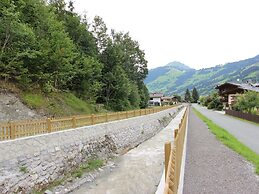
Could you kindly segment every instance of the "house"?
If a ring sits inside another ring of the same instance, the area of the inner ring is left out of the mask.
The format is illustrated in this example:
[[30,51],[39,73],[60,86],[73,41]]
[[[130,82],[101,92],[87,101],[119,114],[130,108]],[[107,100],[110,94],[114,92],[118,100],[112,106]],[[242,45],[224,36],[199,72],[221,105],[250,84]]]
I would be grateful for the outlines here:
[[239,83],[227,82],[225,83],[217,86],[214,88],[218,89],[218,93],[220,97],[222,102],[223,102],[224,108],[225,110],[228,106],[231,109],[236,100],[239,95],[247,91],[252,91],[259,92],[259,84],[243,83]]
[[156,93],[150,93],[149,96],[150,96],[149,103],[150,106],[161,106],[162,104],[162,100],[160,99],[164,96],[163,93],[158,93],[154,92]]
[[178,103],[178,101],[177,97],[173,96],[172,97],[166,96],[162,97],[161,98],[162,105],[170,105]]

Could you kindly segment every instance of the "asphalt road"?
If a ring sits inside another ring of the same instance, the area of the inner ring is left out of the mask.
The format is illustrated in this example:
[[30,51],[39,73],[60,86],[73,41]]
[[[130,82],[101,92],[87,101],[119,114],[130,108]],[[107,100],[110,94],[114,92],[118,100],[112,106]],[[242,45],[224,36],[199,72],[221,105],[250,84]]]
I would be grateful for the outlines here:
[[241,142],[257,153],[259,154],[259,125],[253,124],[249,122],[243,121],[232,117],[221,113],[206,109],[206,108],[196,104],[191,105],[204,115],[218,125],[226,130],[233,135]]
[[186,159],[184,180],[183,193],[186,194],[255,194],[259,193],[259,176],[256,175],[252,166],[239,155],[235,152],[231,150],[216,139],[216,138],[209,130],[205,123],[198,118],[191,109],[189,119],[189,125],[187,139]]

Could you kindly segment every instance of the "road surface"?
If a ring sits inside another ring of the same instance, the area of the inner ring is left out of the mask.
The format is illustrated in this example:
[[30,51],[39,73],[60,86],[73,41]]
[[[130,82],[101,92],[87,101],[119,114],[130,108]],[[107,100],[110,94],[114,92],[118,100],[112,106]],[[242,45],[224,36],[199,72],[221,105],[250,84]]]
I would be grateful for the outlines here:
[[183,193],[188,194],[255,194],[259,193],[259,177],[254,172],[254,168],[238,154],[227,147],[217,140],[215,136],[210,132],[206,124],[195,115],[191,109],[189,119],[189,125],[187,139],[187,144],[186,159],[184,180]]
[[247,146],[252,150],[259,154],[259,125],[253,124],[249,122],[243,121],[230,116],[224,114],[220,114],[220,113],[215,111],[209,110],[206,108],[196,104],[191,105],[204,115],[218,125],[226,130],[233,135],[241,142]]

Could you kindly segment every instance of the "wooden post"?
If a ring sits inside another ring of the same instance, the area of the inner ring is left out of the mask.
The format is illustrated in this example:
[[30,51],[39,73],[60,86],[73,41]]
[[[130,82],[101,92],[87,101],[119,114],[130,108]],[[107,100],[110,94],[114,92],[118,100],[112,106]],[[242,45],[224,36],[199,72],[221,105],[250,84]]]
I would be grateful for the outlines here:
[[52,132],[51,125],[51,119],[49,118],[47,118],[47,129],[50,134]]
[[11,139],[15,139],[15,127],[12,121],[10,121],[10,137]]
[[145,108],[145,115],[147,115],[147,110]]
[[126,118],[128,118],[128,111],[126,111]]
[[136,111],[134,109],[134,117],[136,117]]
[[142,113],[141,112],[141,108],[140,111],[140,117]]
[[174,132],[174,138],[176,138],[178,134],[178,129],[175,129]]
[[106,122],[108,122],[108,113],[106,113]]
[[95,123],[94,118],[94,114],[92,114],[91,117],[91,124],[94,125]]
[[171,144],[172,143],[169,142],[165,143],[164,147],[165,153],[165,180],[166,180],[168,168],[169,161],[170,157],[171,149]]
[[76,119],[74,115],[72,118],[72,128],[76,128]]

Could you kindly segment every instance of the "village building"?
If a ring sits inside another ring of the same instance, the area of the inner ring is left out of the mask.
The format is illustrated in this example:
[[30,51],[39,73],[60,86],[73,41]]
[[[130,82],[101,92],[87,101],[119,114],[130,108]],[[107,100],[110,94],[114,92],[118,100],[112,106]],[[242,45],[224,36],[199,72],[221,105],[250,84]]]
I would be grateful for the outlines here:
[[151,106],[155,106],[170,105],[178,103],[178,101],[177,97],[173,96],[172,97],[170,96],[164,96],[164,94],[163,93],[159,93],[155,92],[156,93],[150,93],[149,105]]
[[174,96],[170,97],[171,96],[165,96],[161,98],[162,105],[171,105],[179,103],[178,102],[178,98]]
[[163,93],[158,93],[154,92],[156,93],[150,93],[149,96],[150,96],[149,103],[150,106],[161,106],[162,104],[162,100],[160,99],[164,96]]
[[237,97],[247,91],[252,91],[259,92],[259,84],[243,83],[239,83],[227,82],[225,83],[217,86],[214,88],[218,89],[218,93],[223,103],[224,109],[228,109],[226,108],[232,109],[233,105],[236,101]]

